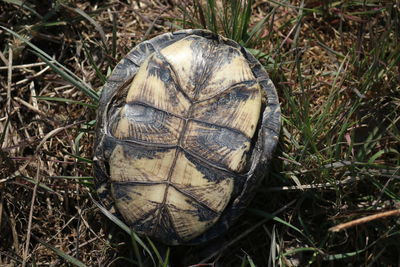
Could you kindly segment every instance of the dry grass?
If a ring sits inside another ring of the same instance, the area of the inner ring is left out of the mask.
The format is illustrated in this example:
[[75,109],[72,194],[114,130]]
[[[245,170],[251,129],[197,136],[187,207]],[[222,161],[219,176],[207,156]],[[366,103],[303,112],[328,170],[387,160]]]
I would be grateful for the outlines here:
[[[400,67],[399,4],[382,1],[365,1],[369,4],[339,1],[328,4],[324,1],[307,1],[301,10],[302,1],[255,1],[250,24],[254,25],[274,10],[262,29],[260,38],[250,47],[267,55],[259,54],[279,92],[284,118],[280,147],[271,168],[270,177],[263,183],[250,209],[223,239],[204,246],[171,249],[171,266],[195,264],[203,259],[224,266],[250,265],[253,260],[257,266],[336,265],[350,264],[400,266],[398,216],[378,216],[382,212],[399,209],[400,197],[400,122]],[[92,103],[89,98],[46,65],[20,40],[0,29],[0,134],[0,252],[0,266],[66,265],[66,261],[49,246],[56,248],[90,266],[105,266],[129,263],[135,266],[135,257],[130,238],[112,224],[101,214],[88,196],[93,189],[91,158],[95,108],[72,102]],[[36,1],[0,1],[0,24],[24,36],[74,73],[95,90],[99,90],[114,65],[137,43],[161,33],[173,30],[179,25],[190,26],[190,20],[182,14],[177,1],[74,1],[44,5]],[[332,233],[327,230],[335,225],[375,214],[379,219],[354,225],[344,232]],[[37,98],[37,96],[70,99],[67,103]],[[143,266],[153,266],[145,256]],[[184,17],[187,21],[171,20]]]

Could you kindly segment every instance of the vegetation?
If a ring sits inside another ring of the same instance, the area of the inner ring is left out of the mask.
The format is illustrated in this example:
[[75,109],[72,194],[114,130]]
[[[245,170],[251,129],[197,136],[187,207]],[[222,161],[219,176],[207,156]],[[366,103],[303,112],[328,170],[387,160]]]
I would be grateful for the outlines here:
[[[367,0],[362,1],[230,0],[197,0],[193,2],[133,0],[121,1],[42,1],[0,0],[0,266],[68,265],[87,266],[128,264],[135,266],[341,266],[398,266],[400,259],[400,10],[399,1]],[[245,46],[264,64],[279,93],[283,118],[280,142],[268,174],[247,211],[227,234],[220,239],[201,246],[168,248],[132,233],[128,227],[96,204],[91,165],[93,133],[98,96],[107,76],[119,60],[136,44],[161,33],[182,28],[205,28],[233,39]]]

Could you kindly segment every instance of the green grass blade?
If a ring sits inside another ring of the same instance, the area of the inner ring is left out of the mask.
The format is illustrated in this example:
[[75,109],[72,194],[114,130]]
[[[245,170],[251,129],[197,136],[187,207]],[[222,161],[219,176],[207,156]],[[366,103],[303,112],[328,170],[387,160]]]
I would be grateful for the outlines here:
[[242,15],[239,16],[241,20],[240,26],[239,31],[240,29],[240,40],[246,40],[247,38],[247,33],[251,15],[252,9],[253,0],[245,0],[244,3],[245,7],[244,11],[241,11]]
[[81,83],[68,74],[65,70],[65,69],[59,67],[51,61],[47,59],[47,58],[33,50],[30,51],[40,58],[44,61],[57,73],[64,79],[69,82],[73,85],[75,86],[89,97],[91,98],[93,102],[98,103],[99,99],[99,97],[97,93],[90,88]]
[[131,239],[132,245],[134,249],[134,251],[139,267],[144,267],[144,265],[142,259],[141,252],[140,254],[139,248],[137,242],[136,238],[135,240],[134,232],[132,230],[131,233]]
[[85,267],[88,266],[84,264],[84,263],[77,259],[67,254],[61,250],[57,248],[56,248],[49,244],[36,237],[35,238],[36,240],[44,246],[52,251],[65,260],[70,263],[76,266],[81,267]]
[[316,248],[312,247],[300,247],[302,248],[297,248],[289,250],[280,255],[281,257],[283,256],[285,257],[291,255],[296,254],[300,252],[305,252],[310,251],[314,252],[318,252],[320,251]]
[[250,267],[256,267],[256,266],[254,262],[250,256],[248,255],[246,255],[247,262],[250,264]]
[[75,138],[74,143],[74,151],[76,156],[79,157],[80,155],[79,146],[80,148],[80,141],[84,135],[85,133],[85,131],[81,131],[80,134],[79,132]]
[[37,96],[33,96],[36,98],[40,100],[52,101],[61,102],[69,104],[69,103],[74,104],[75,104],[88,107],[93,109],[97,109],[97,106],[92,104],[86,103],[79,101],[69,99],[65,98],[53,97]]
[[108,48],[106,42],[106,38],[105,33],[103,29],[99,23],[97,22],[85,12],[81,9],[77,8],[71,8],[65,5],[62,5],[66,8],[70,10],[75,12],[80,15],[92,24],[99,33],[101,38],[102,43],[105,50],[106,51],[108,51]]
[[86,46],[87,45],[83,45],[85,53],[85,54],[89,60],[89,62],[95,71],[98,78],[101,80],[102,84],[105,84],[107,80],[107,79],[102,73],[95,62],[92,55],[89,50]]
[[284,225],[294,230],[299,233],[305,238],[312,244],[313,244],[313,242],[309,237],[304,234],[302,230],[301,230],[295,226],[287,222],[272,214],[256,209],[250,209],[252,212],[256,214],[266,218],[271,219]]
[[[318,9],[306,8],[292,5],[284,3],[284,2],[273,0],[268,0],[271,2],[278,5],[284,7],[288,7],[297,10],[301,10],[312,13],[318,14],[322,14],[322,11]],[[286,2],[288,2],[287,0]]]
[[48,176],[49,178],[62,179],[77,179],[88,180],[92,180],[95,178],[91,176]]
[[[38,187],[39,187],[49,192],[57,194],[56,193],[56,192],[51,188],[44,184],[40,182],[38,183]],[[24,176],[20,176],[22,179],[30,183],[35,184],[37,183],[37,181],[31,178]]]
[[217,18],[217,11],[216,4],[215,0],[207,0],[208,5],[207,14],[209,28],[208,29],[215,33],[218,33],[217,21],[216,16]]
[[98,103],[99,97],[97,93],[92,89],[81,79],[74,74],[74,73],[52,58],[46,53],[38,47],[31,43],[29,40],[15,32],[0,25],[0,27],[4,30],[21,40],[32,48],[32,52],[39,57],[44,61],[56,72],[61,75],[64,79],[68,81],[75,86],[92,99],[93,102]]
[[268,19],[270,19],[271,15],[275,13],[276,8],[273,8],[271,12],[269,13],[253,27],[252,28],[248,35],[249,35],[247,39],[244,43],[244,46],[247,47],[251,42],[253,39],[256,43],[258,41],[260,32],[264,27]]
[[146,236],[146,239],[147,241],[150,245],[153,251],[156,256],[156,258],[157,258],[160,265],[163,263],[163,260],[160,253],[159,252],[157,248],[151,240],[151,239]]
[[360,249],[362,250],[359,250],[352,252],[336,254],[325,257],[326,260],[339,260],[355,256],[365,251],[365,249]]
[[168,246],[166,253],[165,259],[164,260],[164,264],[163,262],[162,267],[168,267],[169,265],[169,263],[170,249]]
[[37,17],[38,19],[42,20],[43,18],[40,14],[35,11],[32,7],[30,7],[26,0],[25,1],[17,0],[2,0],[3,2],[16,5],[27,10]]
[[375,161],[377,159],[383,155],[387,153],[393,153],[398,155],[399,157],[399,151],[398,151],[395,149],[388,149],[386,150],[380,150],[373,155],[371,157],[368,161],[368,164],[373,164]]
[[[195,14],[197,14],[201,25],[203,29],[208,29],[206,20],[205,18],[203,6],[200,4],[199,0],[195,0],[194,2]],[[190,14],[187,14],[189,18],[190,18]]]
[[155,263],[153,256],[151,252],[147,246],[144,243],[137,235],[134,231],[133,231],[124,223],[111,213],[99,203],[90,195],[90,197],[95,205],[97,206],[104,215],[114,223],[120,227],[121,229],[134,238],[137,243],[146,251],[151,258],[151,260]]
[[93,160],[92,160],[82,157],[76,155],[68,152],[66,150],[65,152],[66,154],[76,159],[81,162],[90,163],[88,164],[93,164]]
[[21,40],[28,45],[34,50],[38,53],[47,58],[48,60],[53,62],[61,68],[63,68],[66,72],[72,76],[77,80],[82,83],[85,84],[84,81],[77,76],[71,71],[63,66],[63,65],[56,61],[45,52],[35,45],[31,43],[28,39],[13,31],[9,29],[2,26],[0,26],[0,27],[12,35],[16,37]]

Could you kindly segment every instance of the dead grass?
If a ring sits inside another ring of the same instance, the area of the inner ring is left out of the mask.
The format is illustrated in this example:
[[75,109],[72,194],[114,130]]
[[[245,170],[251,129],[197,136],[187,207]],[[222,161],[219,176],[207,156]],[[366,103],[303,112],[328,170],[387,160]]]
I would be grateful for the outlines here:
[[[259,266],[341,265],[345,264],[398,266],[400,262],[398,216],[378,216],[382,212],[399,209],[400,121],[399,5],[383,1],[368,1],[360,4],[343,1],[328,4],[324,1],[307,1],[300,10],[301,1],[278,1],[274,2],[254,1],[251,25],[264,18],[275,6],[275,12],[266,23],[259,40],[251,47],[268,55],[261,58],[278,89],[284,117],[280,146],[271,168],[270,177],[263,183],[250,209],[221,241],[197,247],[171,249],[171,266],[195,264],[205,259],[220,266],[236,266],[250,264],[252,260]],[[0,154],[0,266],[66,265],[66,261],[42,243],[50,245],[90,266],[104,266],[136,262],[130,238],[109,222],[93,204],[87,194],[93,190],[91,163],[95,109],[71,102],[90,103],[90,99],[54,72],[32,53],[26,44],[0,29],[0,131],[2,138]],[[18,1],[0,1],[0,25],[21,34],[72,71],[94,89],[99,90],[103,84],[101,74],[108,75],[116,63],[136,44],[161,33],[173,30],[183,22],[170,19],[182,17],[177,1],[75,1],[45,5],[36,1],[27,1],[21,6]],[[338,233],[328,232],[329,227],[374,214],[381,218]],[[41,99],[36,96],[70,99],[69,103]],[[144,258],[144,266],[152,266],[151,260]],[[216,252],[216,258],[207,258]],[[113,43],[113,33],[118,41]]]

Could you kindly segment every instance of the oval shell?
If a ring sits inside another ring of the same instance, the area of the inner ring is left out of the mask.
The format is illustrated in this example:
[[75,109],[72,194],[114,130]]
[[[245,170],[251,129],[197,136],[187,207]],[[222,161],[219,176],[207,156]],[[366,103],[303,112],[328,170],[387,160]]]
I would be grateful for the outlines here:
[[[229,226],[245,202],[250,191],[246,188],[256,183],[260,165],[269,158],[273,148],[265,148],[266,144],[262,139],[266,137],[273,138],[275,146],[279,129],[279,108],[274,87],[258,62],[244,49],[232,41],[205,31],[187,30],[181,32],[164,34],[138,46],[117,66],[103,90],[99,111],[96,144],[95,173],[99,190],[110,195],[113,203],[128,225],[138,232],[151,236],[168,244],[180,244],[201,241],[212,238]],[[269,124],[275,126],[265,130],[265,116],[275,117]],[[274,93],[270,99],[265,86],[272,86]],[[269,149],[269,154],[265,154],[265,149]]]

